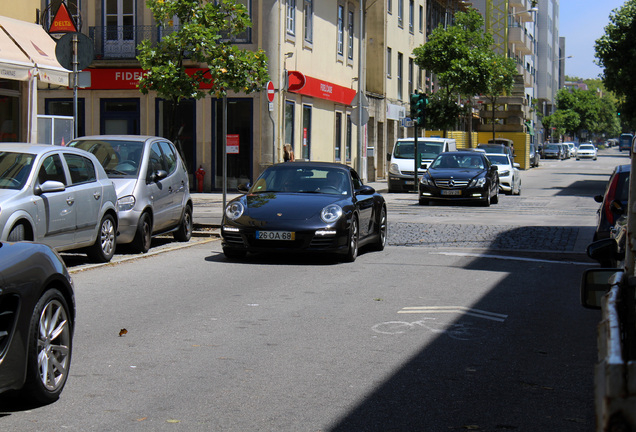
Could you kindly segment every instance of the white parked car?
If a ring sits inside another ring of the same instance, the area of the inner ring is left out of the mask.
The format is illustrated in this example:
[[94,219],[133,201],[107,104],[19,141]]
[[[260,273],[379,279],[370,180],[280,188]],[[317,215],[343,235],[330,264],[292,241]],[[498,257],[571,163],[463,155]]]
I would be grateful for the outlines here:
[[497,167],[499,178],[499,187],[502,192],[512,195],[520,195],[521,191],[521,185],[520,164],[514,163],[509,154],[498,154],[488,153],[486,155],[490,162]]
[[94,155],[80,149],[49,145],[18,143],[0,143],[0,241],[32,241],[45,244],[59,251],[76,250],[85,252],[93,262],[110,262],[115,250],[118,217],[115,187]]
[[595,146],[591,143],[582,143],[579,147],[576,154],[576,160],[580,160],[582,158],[590,158],[597,161],[597,150]]

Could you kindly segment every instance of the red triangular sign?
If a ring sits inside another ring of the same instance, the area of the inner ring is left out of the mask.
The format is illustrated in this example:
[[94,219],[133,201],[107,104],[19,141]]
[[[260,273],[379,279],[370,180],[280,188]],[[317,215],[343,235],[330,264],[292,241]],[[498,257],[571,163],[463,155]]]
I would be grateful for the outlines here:
[[78,31],[72,18],[70,15],[65,3],[62,2],[59,7],[49,29],[49,33],[59,33],[76,32]]

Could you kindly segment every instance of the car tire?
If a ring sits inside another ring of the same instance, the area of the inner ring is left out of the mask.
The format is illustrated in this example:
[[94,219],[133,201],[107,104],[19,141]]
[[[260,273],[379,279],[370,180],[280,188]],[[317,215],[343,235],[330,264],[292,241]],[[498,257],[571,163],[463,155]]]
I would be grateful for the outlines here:
[[133,247],[138,251],[142,253],[146,253],[150,249],[152,237],[152,223],[150,215],[146,212],[144,212],[139,219],[136,233],[134,239],[132,243]]
[[498,204],[499,202],[499,196],[497,192],[495,195],[490,198],[490,204]]
[[35,307],[31,319],[27,349],[26,382],[20,393],[25,399],[40,404],[48,404],[57,400],[65,384],[69,374],[72,350],[73,324],[73,318],[66,300],[60,291],[56,289],[49,289],[43,293]]
[[7,241],[11,242],[15,242],[22,241],[26,240],[26,228],[23,222],[16,224],[11,230],[8,236]]
[[359,229],[358,220],[356,214],[352,218],[349,229],[348,238],[348,247],[344,259],[345,262],[354,262],[358,255],[359,233]]
[[234,249],[230,248],[223,248],[223,252],[227,259],[233,260],[236,259],[241,259],[246,257],[247,252],[243,250]]
[[419,198],[419,205],[420,205],[424,206],[429,204],[429,200],[424,198]]
[[94,244],[86,250],[87,255],[90,260],[95,263],[105,263],[110,261],[114,255],[116,247],[116,237],[115,220],[113,216],[108,214],[101,219],[97,237]]
[[387,221],[387,212],[386,207],[383,206],[381,210],[377,226],[378,226],[377,231],[377,239],[374,245],[373,249],[377,251],[381,251],[385,248],[387,237],[388,226]]
[[187,242],[191,240],[193,228],[192,209],[189,205],[186,205],[183,215],[182,219],[179,224],[178,228],[173,234],[175,240],[181,242]]

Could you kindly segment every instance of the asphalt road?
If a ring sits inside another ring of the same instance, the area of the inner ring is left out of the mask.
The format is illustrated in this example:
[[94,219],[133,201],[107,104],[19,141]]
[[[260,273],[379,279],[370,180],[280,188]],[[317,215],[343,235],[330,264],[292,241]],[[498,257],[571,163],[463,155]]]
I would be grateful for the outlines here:
[[0,399],[0,431],[445,431],[449,430],[594,431],[593,369],[596,358],[596,325],[601,313],[580,307],[578,286],[582,270],[593,265],[582,252],[591,238],[597,206],[591,197],[602,190],[613,165],[629,160],[610,149],[597,161],[546,161],[540,168],[523,172],[521,197],[503,196],[498,204],[489,208],[441,205],[419,206],[414,194],[390,194],[389,199],[389,246],[382,252],[364,252],[354,263],[344,264],[303,256],[255,256],[241,262],[227,262],[215,237],[201,237],[187,246],[158,238],[149,255],[123,254],[125,259],[105,266],[85,266],[79,257],[69,256],[75,284],[78,313],[71,376],[59,402],[43,407],[21,406],[6,398]]

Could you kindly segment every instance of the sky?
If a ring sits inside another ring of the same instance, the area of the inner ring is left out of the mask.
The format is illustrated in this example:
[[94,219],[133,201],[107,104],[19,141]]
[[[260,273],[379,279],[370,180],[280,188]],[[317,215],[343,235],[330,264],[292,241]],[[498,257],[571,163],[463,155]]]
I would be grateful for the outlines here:
[[572,77],[579,77],[585,79],[598,78],[603,70],[595,64],[595,41],[605,33],[605,27],[609,22],[609,16],[612,10],[622,7],[626,0],[559,0],[559,36],[566,38],[565,43],[566,56],[574,56],[565,60],[565,75]]

